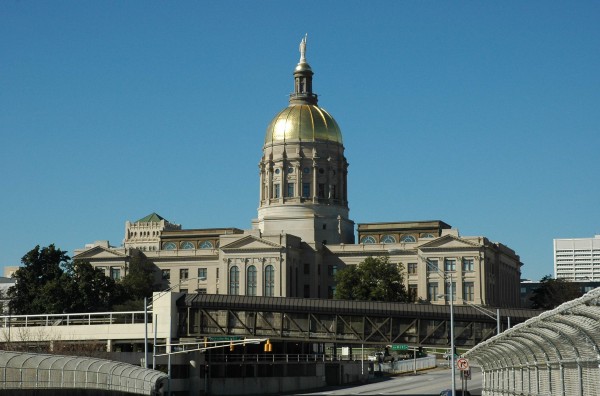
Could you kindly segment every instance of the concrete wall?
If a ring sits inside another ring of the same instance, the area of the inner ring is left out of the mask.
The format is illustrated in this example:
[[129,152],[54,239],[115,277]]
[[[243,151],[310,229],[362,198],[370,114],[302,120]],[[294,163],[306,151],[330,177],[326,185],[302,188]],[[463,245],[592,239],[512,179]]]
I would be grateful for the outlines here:
[[223,396],[246,395],[260,395],[289,393],[319,388],[331,385],[338,385],[361,382],[366,382],[368,375],[368,365],[366,361],[361,369],[361,361],[343,361],[339,362],[316,362],[316,375],[310,376],[248,377],[238,378],[210,378],[207,383],[204,378],[191,376],[187,384],[183,381],[172,381],[172,390],[189,389],[190,394],[206,394]]

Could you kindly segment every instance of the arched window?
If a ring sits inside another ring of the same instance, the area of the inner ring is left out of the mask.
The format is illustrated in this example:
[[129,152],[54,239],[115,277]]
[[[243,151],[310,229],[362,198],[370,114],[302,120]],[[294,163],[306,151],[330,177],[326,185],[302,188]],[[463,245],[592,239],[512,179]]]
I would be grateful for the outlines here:
[[229,279],[229,295],[239,295],[239,270],[237,266],[234,266],[230,268]]
[[421,238],[434,238],[435,236],[431,233],[425,233],[421,235]]
[[257,271],[255,266],[251,264],[250,268],[249,266],[247,272],[246,291],[246,295],[251,296],[256,296],[257,280]]
[[392,235],[387,234],[382,237],[380,241],[382,243],[396,243],[396,238]]
[[361,243],[364,244],[375,244],[376,242],[375,238],[372,236],[365,236],[361,239]]
[[401,238],[401,242],[408,243],[412,243],[416,242],[416,240],[414,236],[410,235],[406,235]]
[[271,265],[269,265],[265,267],[264,284],[264,295],[267,296],[274,296],[274,267]]
[[213,248],[213,246],[212,242],[208,241],[202,241],[200,245],[200,249],[209,249]]
[[186,241],[181,244],[181,249],[188,250],[194,249],[195,247],[193,243],[188,241]]
[[168,242],[164,244],[163,245],[163,250],[176,250],[177,247],[175,243],[173,242]]

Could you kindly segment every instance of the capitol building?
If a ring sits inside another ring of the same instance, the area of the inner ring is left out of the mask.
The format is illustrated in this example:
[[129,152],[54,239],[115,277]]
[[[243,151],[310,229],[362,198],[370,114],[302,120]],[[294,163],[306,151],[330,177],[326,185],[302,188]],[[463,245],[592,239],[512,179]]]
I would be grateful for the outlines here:
[[250,229],[226,228],[185,228],[154,213],[133,222],[126,221],[123,245],[115,248],[106,241],[97,241],[75,250],[74,259],[86,261],[117,280],[126,275],[133,250],[141,250],[155,267],[155,282],[158,289],[173,288],[181,292],[255,296],[334,298],[336,272],[348,265],[356,265],[368,257],[388,257],[391,263],[402,265],[407,289],[413,301],[445,304],[450,289],[445,279],[452,279],[454,292],[452,297],[457,304],[470,303],[502,307],[519,307],[520,258],[511,248],[482,236],[462,236],[448,224],[440,220],[418,221],[394,221],[379,223],[354,223],[349,214],[348,167],[341,130],[333,116],[319,106],[318,97],[313,91],[313,71],[306,59],[306,37],[300,43],[300,59],[293,72],[294,91],[290,96],[288,106],[278,112],[267,126],[259,167],[259,204],[257,218],[252,220]]

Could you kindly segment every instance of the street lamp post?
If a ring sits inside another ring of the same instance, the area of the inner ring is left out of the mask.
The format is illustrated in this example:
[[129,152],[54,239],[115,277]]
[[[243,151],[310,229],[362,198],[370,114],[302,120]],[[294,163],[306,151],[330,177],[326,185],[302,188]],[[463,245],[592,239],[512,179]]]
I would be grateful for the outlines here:
[[[182,283],[188,282],[192,280],[198,280],[201,278],[187,278],[181,280],[173,286],[165,290],[161,291],[158,295],[154,297],[150,300],[150,304],[148,304],[148,299],[146,296],[144,299],[144,324],[145,328],[144,335],[144,368],[148,368],[148,310],[151,306],[154,313],[153,303],[157,300],[175,288],[181,286]],[[153,320],[153,324],[155,335],[156,333],[156,316]]]
[[[451,272],[447,274],[439,269],[439,267],[433,265],[425,258],[425,263],[427,267],[436,271],[443,279],[445,283],[448,278],[450,281],[450,288],[449,292],[450,304],[450,330],[451,358],[451,374],[452,378],[451,382],[452,386],[452,396],[456,396],[456,381],[455,376],[456,372],[454,351],[455,347],[454,338],[454,306],[453,302],[454,292],[453,277]],[[395,254],[401,252],[401,250],[391,249],[387,251],[390,254]]]
[[[450,283],[450,297],[449,295],[450,303],[450,325],[451,347],[451,355],[452,389],[452,396],[455,396],[456,388],[455,384],[456,380],[455,375],[455,360],[454,329],[454,313],[453,306],[454,306],[453,302],[454,298],[453,289],[454,287],[452,274],[449,275]],[[445,275],[443,279],[446,279]]]
[[[496,310],[496,315],[494,318],[493,314],[493,311],[490,310],[477,305],[466,301],[466,303],[482,313],[487,316],[493,319],[496,319],[497,327],[497,335],[501,333],[500,308]],[[509,324],[510,322],[510,317],[509,319]]]
[[453,277],[451,273],[447,274],[443,272],[438,268],[432,265],[426,261],[427,265],[431,268],[435,269],[443,278],[445,283],[448,278],[449,280],[449,294],[444,294],[444,296],[450,300],[450,327],[451,367],[451,378],[452,396],[456,396],[456,374],[455,359],[454,324],[454,290]]

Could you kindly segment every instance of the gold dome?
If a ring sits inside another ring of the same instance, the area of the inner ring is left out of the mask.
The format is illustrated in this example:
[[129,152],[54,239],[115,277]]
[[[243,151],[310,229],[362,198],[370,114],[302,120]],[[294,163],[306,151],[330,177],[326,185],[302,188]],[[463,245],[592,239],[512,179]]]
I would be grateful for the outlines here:
[[327,141],[342,144],[342,137],[340,129],[337,123],[331,115],[325,110],[316,105],[310,104],[295,104],[284,109],[275,116],[267,128],[265,140],[265,145],[282,142],[293,141]]

